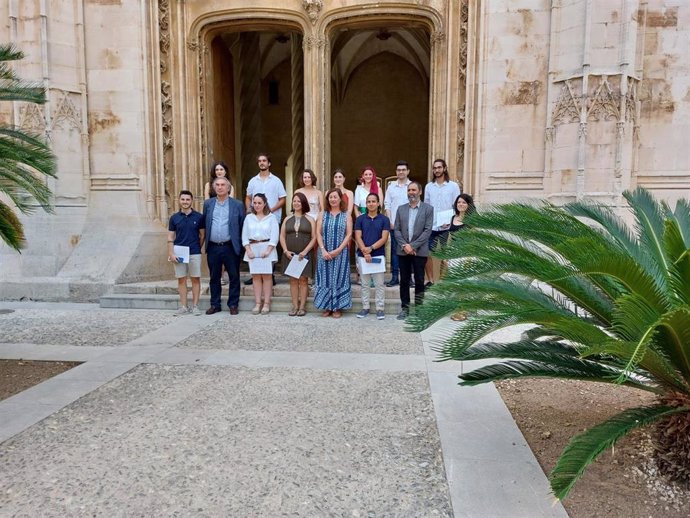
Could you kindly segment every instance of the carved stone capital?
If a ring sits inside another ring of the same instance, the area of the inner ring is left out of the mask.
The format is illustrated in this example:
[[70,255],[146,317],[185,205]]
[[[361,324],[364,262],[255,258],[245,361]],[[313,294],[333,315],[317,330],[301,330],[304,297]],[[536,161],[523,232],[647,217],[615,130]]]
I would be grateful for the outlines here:
[[307,13],[312,23],[312,24],[316,24],[321,10],[323,6],[322,0],[303,0],[302,4],[303,8]]

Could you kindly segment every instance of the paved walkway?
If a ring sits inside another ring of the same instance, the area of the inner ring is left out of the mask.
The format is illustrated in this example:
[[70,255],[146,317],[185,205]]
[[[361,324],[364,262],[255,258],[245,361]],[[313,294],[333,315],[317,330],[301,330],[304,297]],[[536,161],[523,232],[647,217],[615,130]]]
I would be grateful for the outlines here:
[[16,310],[0,316],[0,358],[80,361],[85,363],[0,403],[0,514],[7,516],[356,516],[567,517],[560,504],[553,505],[544,475],[494,387],[458,388],[459,363],[435,363],[431,345],[456,325],[447,320],[421,335],[405,332],[395,318],[359,320],[349,314],[339,321],[311,315],[306,317],[227,315],[173,317],[171,311],[109,310],[86,304],[0,302],[0,309]]

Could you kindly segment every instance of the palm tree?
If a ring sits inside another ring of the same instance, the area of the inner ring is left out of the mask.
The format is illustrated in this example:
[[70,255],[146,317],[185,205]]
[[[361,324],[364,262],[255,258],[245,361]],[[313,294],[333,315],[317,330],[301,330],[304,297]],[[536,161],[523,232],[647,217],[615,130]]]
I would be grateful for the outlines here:
[[[30,214],[37,204],[48,212],[53,212],[50,201],[52,193],[44,182],[44,176],[56,177],[55,158],[48,146],[39,136],[31,135],[11,126],[0,126],[0,194],[6,195],[22,214]],[[10,67],[9,62],[23,59],[23,53],[14,49],[11,45],[0,45],[0,101],[20,101],[42,104],[46,102],[45,91],[42,87],[24,82],[16,76]],[[10,205],[0,200],[0,239],[18,251],[24,244],[23,226]]]
[[[466,323],[452,331],[438,348],[441,360],[470,360],[495,358],[503,361],[460,375],[462,386],[523,377],[555,377],[626,385],[657,394],[657,404],[627,410],[571,439],[550,475],[551,488],[557,498],[564,499],[586,468],[597,456],[635,428],[654,424],[658,452],[655,458],[662,472],[685,485],[690,485],[690,204],[685,199],[678,202],[673,212],[666,203],[657,201],[644,189],[624,193],[635,222],[630,228],[608,208],[589,202],[576,202],[560,208],[545,202],[537,204],[511,203],[468,217],[469,228],[436,254],[444,259],[459,258],[443,280],[435,285],[408,322],[414,330],[422,330],[441,318],[460,309],[470,312]],[[532,326],[517,339],[506,344],[482,340],[492,331],[524,323]]]

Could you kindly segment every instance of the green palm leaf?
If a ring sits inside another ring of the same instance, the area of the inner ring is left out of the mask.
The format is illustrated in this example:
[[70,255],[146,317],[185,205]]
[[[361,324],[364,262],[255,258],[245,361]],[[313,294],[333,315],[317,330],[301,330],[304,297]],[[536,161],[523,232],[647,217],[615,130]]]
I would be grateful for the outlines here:
[[629,409],[586,431],[576,436],[569,442],[550,475],[551,488],[557,498],[561,500],[565,498],[573,486],[582,475],[587,466],[593,462],[601,453],[612,446],[621,438],[634,429],[646,426],[664,417],[677,413],[687,412],[688,408],[661,406],[652,406]]
[[[56,163],[55,158],[47,144],[39,137],[27,134],[18,129],[9,127],[0,127],[0,194],[5,194],[21,213],[28,214],[38,205],[48,212],[52,212],[51,191],[45,183],[45,177],[56,177]],[[15,75],[8,62],[22,59],[23,54],[9,45],[0,45],[0,101],[19,101],[39,103],[46,103],[45,90],[39,85],[23,81]],[[19,251],[24,243],[24,235],[21,222],[12,212],[9,205],[3,203],[0,207],[0,238],[10,246]]]

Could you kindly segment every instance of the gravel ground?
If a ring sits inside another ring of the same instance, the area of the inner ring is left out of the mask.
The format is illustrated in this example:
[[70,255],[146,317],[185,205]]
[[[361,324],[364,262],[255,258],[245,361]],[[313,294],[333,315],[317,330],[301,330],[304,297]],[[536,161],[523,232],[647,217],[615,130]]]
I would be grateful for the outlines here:
[[[220,320],[176,345],[180,347],[209,349],[273,351],[330,352],[394,354],[424,354],[420,334],[404,332],[402,322],[396,320],[394,315],[387,315],[385,320],[379,321],[373,316],[363,319],[358,319],[353,315],[349,314],[340,319],[324,318],[312,313],[304,317],[290,317],[286,315],[276,314],[265,316],[242,312],[239,316]],[[328,333],[324,332],[324,323],[327,323]]]
[[19,309],[11,313],[0,315],[0,343],[25,343],[88,346],[112,346],[124,344],[171,322],[174,317],[172,311],[144,310],[115,310],[101,309],[88,311],[74,310],[31,309]]
[[0,507],[5,515],[48,516],[179,516],[448,516],[452,514],[426,373],[406,373],[311,371],[296,369],[259,369],[143,365],[88,395],[0,446]]

